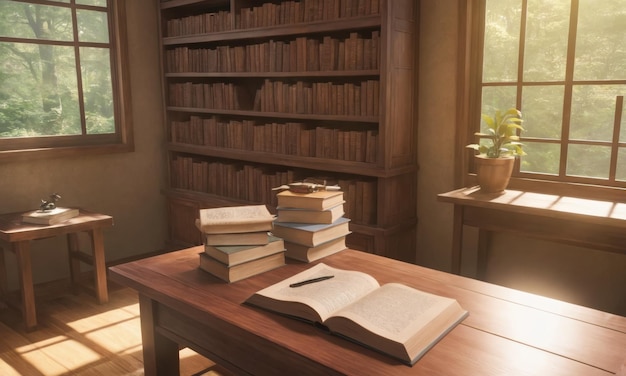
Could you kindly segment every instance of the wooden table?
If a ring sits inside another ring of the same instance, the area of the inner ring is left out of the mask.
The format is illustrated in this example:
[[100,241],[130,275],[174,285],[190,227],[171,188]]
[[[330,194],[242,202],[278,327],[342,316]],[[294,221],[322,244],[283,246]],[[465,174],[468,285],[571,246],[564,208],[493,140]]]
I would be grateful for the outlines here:
[[491,375],[609,375],[617,373],[626,358],[626,318],[518,291],[354,250],[345,250],[322,260],[327,264],[338,268],[363,271],[372,275],[381,283],[400,282],[425,291],[457,299],[471,314],[439,342],[411,368],[389,357],[333,335],[307,323],[242,304],[254,292],[303,270],[313,264],[293,263],[251,278],[231,284],[226,284],[197,267],[202,246],[198,246],[109,268],[111,279],[139,291],[145,375],[177,375],[179,365],[178,352],[180,344],[190,348],[238,374],[273,375]]
[[542,239],[618,253],[626,254],[626,202],[593,200],[550,194],[546,194],[513,190],[507,190],[502,194],[487,194],[480,191],[478,187],[470,187],[439,194],[437,200],[454,204],[452,260],[452,273],[460,274],[461,268],[463,233],[463,226],[471,226],[479,228],[477,269],[479,278],[484,277],[487,254],[486,239],[490,231],[515,233]]
[[[84,262],[93,265],[94,283],[95,294],[100,304],[108,301],[105,258],[103,235],[103,228],[113,226],[113,218],[107,215],[95,213],[80,209],[80,215],[56,225],[40,225],[25,223],[21,221],[22,212],[0,215],[0,240],[10,244],[8,248],[15,253],[18,267],[19,282],[21,291],[21,308],[27,330],[33,330],[37,325],[30,247],[30,241],[61,235],[67,235],[69,261],[72,286],[78,287],[80,280],[80,263]],[[7,279],[4,256],[4,249],[0,246],[0,294],[4,297],[7,292]],[[91,255],[83,252],[79,248],[78,232],[86,232],[90,238],[92,251]]]

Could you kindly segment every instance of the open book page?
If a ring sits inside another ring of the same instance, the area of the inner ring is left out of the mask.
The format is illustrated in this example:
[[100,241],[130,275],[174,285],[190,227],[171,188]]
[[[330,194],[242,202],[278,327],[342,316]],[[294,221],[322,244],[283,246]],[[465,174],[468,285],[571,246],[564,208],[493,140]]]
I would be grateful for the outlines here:
[[[361,272],[336,269],[320,263],[281,282],[259,291],[247,301],[270,310],[276,311],[296,316],[312,321],[323,322],[337,311],[366,295],[380,286],[373,277]],[[330,275],[334,277],[323,281],[309,284],[294,288],[288,285],[310,279]],[[272,299],[273,302],[268,303],[266,299],[255,299],[255,296],[262,296]],[[294,302],[301,303],[299,307],[296,303],[293,307],[289,304]],[[316,312],[311,312],[311,308]]]
[[412,363],[449,330],[451,325],[457,322],[465,316],[466,312],[460,308],[456,300],[423,292],[401,284],[389,283],[374,291],[357,301],[337,312],[326,323],[330,330],[339,333],[352,339],[391,354],[402,354],[405,361]]

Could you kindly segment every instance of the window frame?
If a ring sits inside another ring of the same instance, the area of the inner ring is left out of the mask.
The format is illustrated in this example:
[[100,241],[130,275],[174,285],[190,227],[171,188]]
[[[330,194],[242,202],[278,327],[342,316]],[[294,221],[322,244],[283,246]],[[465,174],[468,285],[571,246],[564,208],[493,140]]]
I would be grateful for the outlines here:
[[[465,149],[465,145],[477,142],[474,133],[480,129],[482,92],[483,85],[482,78],[484,30],[486,0],[469,0],[460,2],[459,33],[459,102],[457,117],[457,161],[461,161],[456,167],[457,181],[466,186],[472,186],[477,184],[474,169],[474,153]],[[531,173],[519,173],[519,160],[516,160],[514,172],[509,184],[509,188],[520,190],[573,196],[594,199],[608,199],[623,200],[626,192],[626,184],[614,185],[602,185],[602,179],[575,178],[560,176],[550,176]],[[565,78],[563,85],[571,94],[572,81],[568,82],[572,75],[569,71],[570,76]],[[517,101],[522,101],[519,93],[522,89],[522,83],[516,82],[518,92]],[[567,148],[568,140],[559,141],[561,148]],[[522,67],[523,56],[519,56],[518,70]],[[573,52],[569,47],[568,52],[568,59]],[[516,103],[518,109],[521,103]],[[529,137],[529,141],[535,140]],[[564,167],[559,168],[562,172]]]
[[[10,138],[0,139],[0,161],[14,161],[113,153],[134,151],[129,71],[127,39],[127,24],[124,0],[107,0],[109,16],[111,67],[111,80],[114,104],[115,134],[93,134],[54,136]],[[34,4],[63,6],[63,3],[41,0],[30,0],[25,2]],[[102,8],[85,5],[81,9]],[[3,38],[4,41],[12,38]]]

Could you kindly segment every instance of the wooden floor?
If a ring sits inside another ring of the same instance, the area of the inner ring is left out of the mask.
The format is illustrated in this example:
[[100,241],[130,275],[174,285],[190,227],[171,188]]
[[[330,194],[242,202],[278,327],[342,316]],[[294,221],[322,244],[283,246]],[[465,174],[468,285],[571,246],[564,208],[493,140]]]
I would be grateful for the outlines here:
[[[74,295],[67,292],[38,292],[37,299],[38,329],[29,333],[24,330],[19,312],[0,303],[0,376],[19,375],[37,376],[70,375],[143,375],[142,352],[138,299],[136,293],[130,289],[110,286],[108,304],[98,305],[95,298],[85,293]],[[180,351],[181,365],[181,375],[223,375],[224,372],[216,368],[212,362],[188,349],[184,349]]]

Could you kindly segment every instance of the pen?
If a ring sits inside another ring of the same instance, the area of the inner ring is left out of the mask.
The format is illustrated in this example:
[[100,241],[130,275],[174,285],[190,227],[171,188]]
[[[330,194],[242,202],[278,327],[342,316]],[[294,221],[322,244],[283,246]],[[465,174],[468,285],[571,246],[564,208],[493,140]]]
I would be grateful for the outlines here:
[[298,287],[305,285],[322,281],[333,278],[335,276],[331,275],[328,275],[330,276],[324,276],[311,279],[295,283],[289,285],[289,287],[293,288]]

